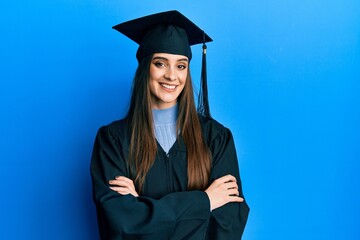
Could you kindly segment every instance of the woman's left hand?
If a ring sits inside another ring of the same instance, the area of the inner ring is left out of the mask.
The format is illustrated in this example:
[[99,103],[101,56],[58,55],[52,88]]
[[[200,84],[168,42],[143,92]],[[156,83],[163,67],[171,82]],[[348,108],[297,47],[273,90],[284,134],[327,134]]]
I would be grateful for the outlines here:
[[139,196],[135,189],[135,186],[132,180],[126,177],[122,176],[118,176],[114,179],[116,180],[110,180],[109,182],[110,186],[111,184],[110,189],[122,195],[132,194],[134,197],[138,197]]

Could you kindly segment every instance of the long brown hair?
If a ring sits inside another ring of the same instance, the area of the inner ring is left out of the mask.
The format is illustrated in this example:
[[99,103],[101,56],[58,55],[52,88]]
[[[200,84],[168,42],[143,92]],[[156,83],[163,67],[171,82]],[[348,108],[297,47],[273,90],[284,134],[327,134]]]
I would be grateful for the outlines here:
[[[151,62],[153,55],[141,59],[134,77],[132,93],[128,115],[130,124],[130,129],[131,137],[130,142],[129,163],[130,169],[133,175],[138,191],[141,192],[147,174],[156,159],[157,147],[153,126],[153,122],[151,104],[151,96],[149,84],[149,71]],[[186,82],[182,92],[178,98],[178,110],[177,129],[181,131],[182,136],[187,149],[188,177],[188,190],[205,190],[208,185],[211,166],[211,156],[210,151],[203,137],[199,117],[195,107],[194,94],[189,68]]]

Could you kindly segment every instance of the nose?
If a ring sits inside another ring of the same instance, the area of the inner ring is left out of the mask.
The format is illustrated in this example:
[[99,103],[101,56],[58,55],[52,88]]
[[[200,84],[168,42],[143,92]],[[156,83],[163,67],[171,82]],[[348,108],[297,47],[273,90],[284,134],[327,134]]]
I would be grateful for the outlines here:
[[164,76],[167,80],[172,81],[176,80],[177,78],[176,70],[172,67],[169,67],[166,72]]

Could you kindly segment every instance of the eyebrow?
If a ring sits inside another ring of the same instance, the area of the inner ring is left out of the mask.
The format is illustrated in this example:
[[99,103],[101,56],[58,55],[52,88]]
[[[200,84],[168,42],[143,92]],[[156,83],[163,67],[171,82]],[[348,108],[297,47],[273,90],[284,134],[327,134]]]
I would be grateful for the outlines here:
[[[164,60],[168,61],[168,59],[164,57],[158,56],[155,57],[151,60]],[[188,59],[186,58],[179,58],[181,59],[177,59],[177,62],[181,61],[185,61],[188,62]]]

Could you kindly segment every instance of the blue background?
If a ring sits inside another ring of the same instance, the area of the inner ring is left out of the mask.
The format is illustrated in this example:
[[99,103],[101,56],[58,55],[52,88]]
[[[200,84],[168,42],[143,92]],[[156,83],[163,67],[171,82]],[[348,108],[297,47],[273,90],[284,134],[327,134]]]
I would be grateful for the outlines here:
[[[132,78],[137,64],[135,57],[136,45],[110,28],[115,24],[141,16],[166,10],[177,9],[194,21],[215,40],[208,45],[208,72],[211,109],[214,117],[233,131],[238,153],[244,189],[251,211],[243,240],[295,239],[360,239],[360,82],[360,2],[356,0],[314,0],[190,1],[40,0],[3,1],[0,5],[0,149],[0,181],[1,185],[0,210],[0,239],[98,239],[95,212],[91,197],[89,166],[94,138],[98,127],[124,116],[127,110]],[[193,48],[192,73],[194,80],[200,79],[200,45]]]

